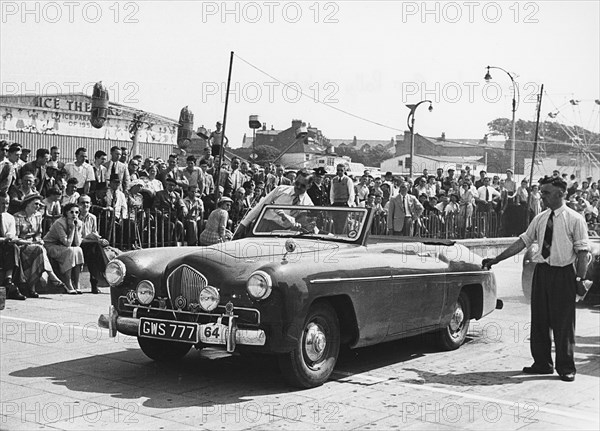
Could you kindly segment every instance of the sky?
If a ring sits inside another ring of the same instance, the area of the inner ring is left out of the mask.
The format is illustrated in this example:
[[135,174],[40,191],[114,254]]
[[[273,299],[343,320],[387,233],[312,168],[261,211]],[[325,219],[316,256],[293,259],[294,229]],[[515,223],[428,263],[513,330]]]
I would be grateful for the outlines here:
[[[555,121],[599,131],[600,67],[600,2],[596,1],[468,1],[462,2],[362,1],[332,2],[301,1],[227,2],[176,1],[40,2],[0,1],[0,81],[2,94],[53,94],[59,92],[84,92],[91,95],[92,84],[101,80],[109,89],[110,100],[177,120],[184,105],[194,113],[194,126],[212,128],[223,116],[230,52],[234,54],[226,133],[233,148],[241,146],[243,134],[251,135],[248,115],[258,115],[268,128],[287,129],[293,119],[301,119],[333,139],[390,139],[406,130],[409,110],[405,105],[431,99],[434,111],[425,103],[416,110],[415,131],[426,136],[440,136],[443,131],[448,139],[484,137],[488,122],[499,117],[511,118],[512,85],[508,73],[493,68],[489,85],[483,80],[487,65],[501,68],[512,75],[519,87],[518,119],[535,121],[536,97],[544,83],[542,121],[549,112],[558,113]],[[572,99],[581,101],[576,105],[568,103]]]

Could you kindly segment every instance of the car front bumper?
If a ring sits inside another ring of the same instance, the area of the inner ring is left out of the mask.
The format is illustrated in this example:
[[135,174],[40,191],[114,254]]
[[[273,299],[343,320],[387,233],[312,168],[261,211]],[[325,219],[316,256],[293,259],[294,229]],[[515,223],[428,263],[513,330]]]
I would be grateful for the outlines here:
[[[217,338],[202,339],[201,343],[208,344],[225,345],[228,352],[233,352],[237,344],[242,345],[264,346],[266,342],[266,335],[263,329],[256,329],[238,328],[236,322],[235,316],[231,315],[224,315],[220,317],[228,317],[228,325],[223,325],[224,330],[221,336]],[[129,317],[119,316],[117,309],[111,304],[108,315],[104,314],[100,315],[98,319],[98,325],[103,328],[108,329],[110,337],[115,337],[118,332],[126,335],[135,336],[140,336],[140,326],[141,320],[134,317]],[[198,328],[199,333],[203,333],[204,328],[208,325],[196,324]],[[220,318],[216,320],[220,323]]]

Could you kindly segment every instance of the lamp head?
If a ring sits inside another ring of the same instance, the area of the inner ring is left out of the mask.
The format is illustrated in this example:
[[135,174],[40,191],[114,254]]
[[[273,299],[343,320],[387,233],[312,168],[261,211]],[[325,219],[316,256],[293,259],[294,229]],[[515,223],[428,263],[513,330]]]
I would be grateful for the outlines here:
[[490,66],[487,66],[487,71],[485,77],[484,75],[484,79],[487,83],[488,82],[492,80],[492,77],[489,71],[490,71]]
[[430,104],[428,108],[428,111],[431,112],[433,111],[433,107],[431,103]]

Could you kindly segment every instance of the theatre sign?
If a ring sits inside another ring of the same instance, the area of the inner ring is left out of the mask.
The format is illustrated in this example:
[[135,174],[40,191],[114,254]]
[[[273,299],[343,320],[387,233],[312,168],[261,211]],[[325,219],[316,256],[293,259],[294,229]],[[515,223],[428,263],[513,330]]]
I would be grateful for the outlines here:
[[[24,132],[36,134],[57,135],[126,141],[130,141],[129,129],[135,110],[119,104],[109,102],[109,114],[105,125],[100,130],[91,126],[90,119],[92,102],[91,97],[81,93],[45,95],[20,95],[0,96],[0,113],[1,117],[0,130],[10,132]],[[176,145],[177,121],[154,114],[147,113],[147,121],[138,133],[138,142],[157,143],[168,145]]]

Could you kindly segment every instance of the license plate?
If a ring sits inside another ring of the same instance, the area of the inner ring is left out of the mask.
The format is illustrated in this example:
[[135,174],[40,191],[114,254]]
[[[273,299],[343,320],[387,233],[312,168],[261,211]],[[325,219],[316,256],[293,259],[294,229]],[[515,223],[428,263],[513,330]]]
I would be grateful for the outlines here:
[[226,335],[227,337],[228,326],[220,323],[211,323],[207,324],[200,325],[200,339],[203,343],[210,344],[226,344]]
[[138,332],[139,336],[153,338],[171,340],[196,344],[199,342],[198,335],[198,329],[199,325],[195,323],[175,321],[155,320],[156,319],[141,318]]

